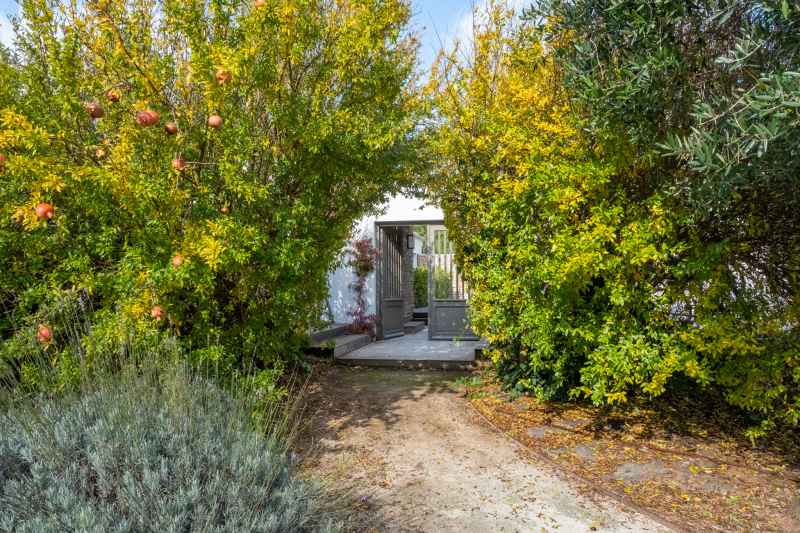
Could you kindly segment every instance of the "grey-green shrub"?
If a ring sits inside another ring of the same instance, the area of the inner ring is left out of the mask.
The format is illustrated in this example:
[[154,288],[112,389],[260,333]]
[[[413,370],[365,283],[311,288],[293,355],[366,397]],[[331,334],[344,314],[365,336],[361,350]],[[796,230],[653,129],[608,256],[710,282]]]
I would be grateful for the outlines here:
[[316,502],[318,493],[311,485],[294,477],[281,430],[275,430],[266,436],[253,430],[249,401],[240,401],[210,382],[178,372],[155,377],[115,378],[91,392],[18,406],[0,414],[0,531],[194,531],[267,532],[314,531],[334,529]]

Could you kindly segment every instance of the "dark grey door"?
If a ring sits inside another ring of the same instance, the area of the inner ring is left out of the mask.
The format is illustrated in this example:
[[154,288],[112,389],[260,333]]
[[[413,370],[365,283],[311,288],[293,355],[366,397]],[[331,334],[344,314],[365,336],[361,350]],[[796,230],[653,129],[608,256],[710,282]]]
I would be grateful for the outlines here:
[[380,334],[384,339],[404,335],[404,301],[402,295],[402,255],[403,251],[402,234],[397,227],[381,227],[378,232],[380,244],[379,270],[380,296]]
[[429,338],[433,340],[453,340],[457,339],[474,340],[478,338],[470,328],[468,309],[469,291],[462,278],[454,259],[454,254],[445,229],[433,228],[433,249],[429,259],[428,278],[429,308]]

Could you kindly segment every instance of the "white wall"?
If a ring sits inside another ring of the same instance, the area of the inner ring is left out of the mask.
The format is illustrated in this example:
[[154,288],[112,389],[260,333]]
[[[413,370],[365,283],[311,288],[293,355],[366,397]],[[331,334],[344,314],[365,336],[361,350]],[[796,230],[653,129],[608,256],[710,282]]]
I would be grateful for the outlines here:
[[[415,198],[403,196],[395,196],[383,207],[380,215],[367,217],[357,223],[355,236],[365,235],[374,240],[375,221],[389,221],[406,222],[442,220],[443,216],[441,209],[430,205],[426,205],[423,201]],[[330,273],[328,277],[329,295],[329,303],[335,323],[348,323],[352,320],[348,314],[355,306],[353,291],[348,286],[355,281],[355,277],[350,267],[343,266]],[[368,304],[367,313],[373,315],[376,311],[376,298],[375,275],[373,272],[368,278],[366,295]]]
[[[348,314],[355,306],[353,290],[349,287],[356,279],[351,267],[345,265],[328,274],[329,300],[330,309],[335,323],[349,323],[353,320]],[[376,313],[375,300],[375,276],[373,272],[368,276],[366,295],[368,305],[367,313],[372,314]],[[364,235],[374,240],[374,217],[367,217],[359,222],[354,233],[358,236]]]

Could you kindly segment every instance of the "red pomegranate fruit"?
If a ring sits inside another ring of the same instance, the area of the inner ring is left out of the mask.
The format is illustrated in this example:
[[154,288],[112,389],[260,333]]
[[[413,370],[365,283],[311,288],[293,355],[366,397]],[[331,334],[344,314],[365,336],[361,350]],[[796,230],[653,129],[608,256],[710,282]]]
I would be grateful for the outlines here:
[[216,70],[215,77],[218,83],[222,85],[228,82],[232,79],[232,75],[230,71],[220,68]]
[[255,0],[254,2],[254,6],[257,8],[261,8],[265,6],[266,5],[266,1],[264,0]]
[[158,123],[160,119],[160,117],[158,113],[152,110],[148,110],[140,111],[136,113],[136,120],[139,125],[145,127],[152,126]]
[[178,133],[178,125],[174,122],[166,122],[164,130],[165,128],[166,133],[170,135],[174,135]]
[[0,173],[2,173],[5,169],[6,156],[2,154],[0,154]]
[[140,111],[136,113],[136,121],[139,126],[144,126],[142,127],[149,125],[150,116],[148,112],[146,111]]
[[119,102],[121,96],[118,90],[115,89],[111,89],[106,92],[106,97],[110,102],[114,103]]
[[209,127],[214,128],[212,129],[217,129],[222,126],[223,122],[223,120],[221,116],[216,114],[212,114],[214,115],[209,116],[207,122]]
[[156,320],[160,320],[162,319],[164,315],[164,311],[162,307],[158,305],[156,305],[151,308],[150,316]]
[[37,329],[37,339],[39,343],[44,344],[49,344],[52,340],[52,333],[50,329],[46,325],[40,324]]
[[54,214],[54,208],[50,203],[42,202],[37,205],[35,209],[36,215],[40,220],[48,220],[53,218]]
[[230,210],[228,206],[227,205],[220,207],[220,212],[223,214],[229,214]]
[[183,256],[180,254],[176,254],[171,258],[171,263],[174,268],[178,268],[183,264],[184,260]]
[[92,119],[98,119],[104,117],[104,111],[102,107],[99,103],[95,102],[87,102],[84,106],[87,112]]
[[186,168],[186,162],[183,158],[179,157],[173,159],[171,163],[173,169],[179,172],[183,172]]

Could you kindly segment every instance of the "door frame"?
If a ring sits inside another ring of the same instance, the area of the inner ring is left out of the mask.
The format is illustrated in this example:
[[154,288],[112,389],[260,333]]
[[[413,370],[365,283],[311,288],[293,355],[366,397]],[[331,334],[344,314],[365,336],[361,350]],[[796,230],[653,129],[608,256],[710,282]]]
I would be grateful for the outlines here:
[[[380,339],[388,339],[403,336],[405,323],[404,312],[404,301],[403,279],[405,243],[401,237],[400,228],[393,226],[383,226],[376,229],[376,241],[378,253],[378,259],[375,266],[376,276],[376,336]],[[390,274],[391,280],[387,280],[383,277],[386,273]],[[391,287],[391,294],[385,294],[384,290]]]
[[[385,339],[383,324],[383,284],[382,273],[383,267],[382,262],[383,258],[379,255],[376,262],[375,275],[375,281],[376,297],[375,301],[376,309],[376,335],[378,339]],[[389,221],[376,221],[374,224],[374,239],[376,249],[381,253],[383,249],[382,232],[383,227],[397,227],[421,225],[443,225],[444,221],[440,219],[435,219],[431,220],[411,220]]]

